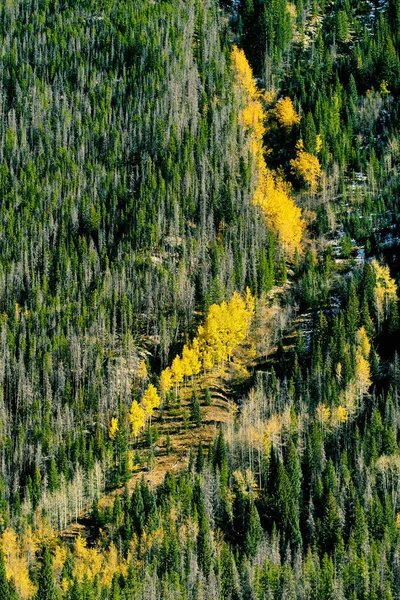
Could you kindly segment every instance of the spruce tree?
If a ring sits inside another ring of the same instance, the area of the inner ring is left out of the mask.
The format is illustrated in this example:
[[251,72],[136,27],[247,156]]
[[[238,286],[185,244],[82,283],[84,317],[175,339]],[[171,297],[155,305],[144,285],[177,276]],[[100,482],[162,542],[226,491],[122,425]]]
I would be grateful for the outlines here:
[[257,552],[258,546],[262,538],[263,533],[258,512],[253,500],[250,500],[249,507],[247,511],[247,515],[248,521],[245,535],[244,546],[244,550],[247,555],[253,557],[255,556]]
[[17,590],[15,581],[13,577],[11,577],[9,583],[9,600],[20,600],[20,597]]
[[42,563],[39,575],[38,584],[38,592],[35,600],[59,600],[59,596],[56,589],[55,584],[53,571],[52,564],[52,558],[48,548],[45,547],[42,560]]
[[202,416],[201,409],[199,401],[198,396],[195,390],[193,390],[191,400],[191,407],[190,411],[191,417],[192,422],[198,427],[201,425],[202,421]]
[[10,596],[9,595],[9,584],[7,579],[5,566],[4,555],[2,548],[0,546],[0,598],[3,600],[9,600]]
[[197,473],[201,473],[203,471],[205,459],[204,458],[204,454],[201,439],[198,447],[198,451],[196,461],[196,471]]

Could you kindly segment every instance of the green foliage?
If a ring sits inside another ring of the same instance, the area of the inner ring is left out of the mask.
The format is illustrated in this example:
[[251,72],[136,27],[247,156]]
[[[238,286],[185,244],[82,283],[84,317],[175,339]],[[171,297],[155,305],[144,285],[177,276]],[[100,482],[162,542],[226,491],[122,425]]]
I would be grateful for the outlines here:
[[52,566],[52,560],[51,555],[47,546],[44,550],[42,564],[41,569],[39,574],[38,585],[38,592],[35,600],[58,600],[59,596],[55,586],[54,576]]

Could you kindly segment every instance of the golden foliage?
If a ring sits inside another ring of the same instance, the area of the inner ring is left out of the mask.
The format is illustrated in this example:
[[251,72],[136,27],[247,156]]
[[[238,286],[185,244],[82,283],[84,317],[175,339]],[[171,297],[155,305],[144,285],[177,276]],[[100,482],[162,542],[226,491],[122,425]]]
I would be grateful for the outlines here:
[[371,347],[364,325],[356,332],[356,341],[357,345],[356,352],[356,370],[355,374],[356,384],[360,394],[362,395],[366,393],[371,385],[371,380],[370,365],[368,359]]
[[133,434],[135,438],[145,425],[146,419],[145,411],[139,404],[135,399],[132,403],[130,410],[130,414],[129,416]]
[[375,299],[379,314],[382,314],[390,301],[396,299],[397,295],[397,287],[394,279],[390,275],[390,271],[388,265],[380,265],[377,260],[374,259],[371,264],[374,271],[376,280],[375,291]]
[[174,383],[178,386],[184,379],[184,375],[183,364],[181,358],[178,356],[176,356],[173,361],[171,367],[171,371]]
[[255,301],[248,288],[243,299],[236,291],[230,301],[212,305],[209,309],[204,325],[198,327],[197,335],[191,343],[185,345],[181,356],[175,356],[171,366],[163,370],[160,377],[160,386],[162,393],[168,392],[173,385],[177,386],[187,377],[199,374],[202,369],[210,369],[217,365],[218,366],[230,357],[235,347],[246,338],[249,325],[254,311]]
[[297,15],[297,12],[296,5],[288,2],[286,6],[286,12],[294,19],[296,19]]
[[370,353],[371,347],[370,341],[369,340],[364,326],[363,326],[357,331],[356,336],[356,340],[357,344],[360,348],[363,355],[365,359],[368,359]]
[[274,112],[276,118],[280,126],[283,127],[290,128],[300,123],[301,119],[300,115],[295,111],[292,101],[289,97],[279,99],[277,103]]
[[143,395],[141,404],[145,413],[146,417],[151,417],[152,414],[155,408],[158,408],[160,405],[160,398],[154,385],[149,384],[146,389]]
[[241,113],[242,120],[245,127],[252,130],[257,139],[261,139],[266,131],[264,123],[265,115],[260,101],[256,100],[256,101],[253,100],[245,107]]
[[67,554],[67,547],[64,545],[60,546],[56,546],[54,555],[53,560],[53,566],[54,572],[57,578],[60,577],[66,560]]
[[[238,84],[238,92],[242,96],[243,108],[238,120],[244,125],[248,133],[249,146],[256,172],[256,186],[253,197],[253,203],[261,208],[267,223],[278,236],[284,248],[289,254],[293,254],[300,245],[305,225],[301,215],[301,209],[296,206],[290,195],[290,186],[268,168],[265,161],[266,152],[263,143],[266,115],[261,102],[261,94],[257,90],[251,69],[243,51],[234,46],[231,56],[233,68]],[[289,97],[278,101],[275,109],[275,113],[279,122],[284,126],[298,122],[300,118],[295,111]]]
[[316,407],[315,417],[322,426],[327,429],[334,429],[338,427],[342,424],[347,422],[349,415],[348,411],[346,407],[342,405],[335,407],[330,408],[330,407],[322,403],[321,403]]
[[296,157],[290,161],[292,168],[294,174],[305,182],[305,184],[313,190],[317,188],[318,181],[322,174],[321,166],[317,157],[304,151],[302,142],[300,139],[297,145],[297,150]]
[[173,377],[171,369],[168,367],[162,371],[160,378],[160,388],[162,393],[164,394],[168,392],[171,388],[173,384]]
[[5,562],[7,578],[13,577],[15,581],[18,594],[22,600],[32,598],[35,594],[36,588],[30,579],[29,574],[27,560],[28,556],[23,546],[21,537],[17,535],[15,531],[8,527],[3,533],[0,539],[5,558]]
[[255,98],[259,97],[259,93],[256,86],[252,70],[249,64],[245,55],[244,51],[236,46],[233,46],[231,57],[234,71],[237,79],[250,97]]
[[318,154],[321,152],[323,145],[322,137],[321,134],[317,134],[316,139],[316,153]]
[[146,363],[144,360],[141,360],[140,364],[139,365],[138,375],[139,379],[144,380],[146,380],[148,377],[148,371]]
[[265,216],[267,222],[277,234],[284,248],[289,254],[293,254],[296,248],[299,248],[303,235],[305,224],[301,216],[301,209],[297,207],[289,194],[290,190],[290,186],[266,167],[264,159],[264,164],[259,164],[259,184],[255,191],[253,199],[254,203],[260,206]]
[[101,582],[107,587],[111,587],[112,582],[114,574],[117,572],[119,559],[117,550],[113,542],[111,542],[109,549],[104,558],[104,564]]
[[390,95],[390,93],[391,93],[388,87],[388,84],[386,80],[382,80],[380,84],[380,86],[379,90],[382,96]]
[[118,418],[112,417],[111,420],[109,428],[109,438],[113,440],[115,437],[118,430],[119,426]]
[[81,583],[86,576],[89,581],[91,581],[101,572],[102,566],[102,556],[96,549],[92,548],[88,549],[87,547],[86,540],[80,536],[78,536],[75,543],[74,550],[74,575]]
[[315,416],[317,420],[321,425],[326,426],[328,425],[331,417],[331,408],[322,403],[321,403],[316,407]]
[[345,389],[340,392],[339,398],[340,402],[346,409],[348,417],[352,416],[356,414],[357,404],[356,400],[358,395],[357,392],[357,388],[355,382],[352,381],[347,385]]
[[197,338],[195,338],[191,346],[185,345],[182,352],[182,363],[184,375],[187,377],[199,374],[201,369],[200,353],[199,346]]
[[228,303],[223,302],[219,305],[215,304],[210,307],[204,326],[199,326],[197,336],[200,352],[203,357],[203,366],[218,364],[228,359],[231,355],[235,347],[246,338],[248,329],[254,308],[254,303],[249,302],[250,292],[248,290],[246,296],[247,300],[243,299],[236,291]]
[[370,365],[368,361],[364,356],[361,348],[358,346],[356,353],[356,375],[355,373],[357,387],[360,394],[363,395],[368,392],[371,382]]
[[340,406],[336,407],[332,413],[332,418],[333,424],[338,423],[345,423],[348,419],[348,413],[346,408],[342,406],[338,405]]

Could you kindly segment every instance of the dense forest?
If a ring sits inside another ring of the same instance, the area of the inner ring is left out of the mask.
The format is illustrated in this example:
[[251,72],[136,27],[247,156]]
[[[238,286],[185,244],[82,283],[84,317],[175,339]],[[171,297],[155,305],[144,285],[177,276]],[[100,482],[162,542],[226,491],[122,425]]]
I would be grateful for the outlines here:
[[0,3],[0,426],[0,600],[400,600],[400,330],[398,282],[400,275],[400,5],[398,0],[159,0],[10,0]]

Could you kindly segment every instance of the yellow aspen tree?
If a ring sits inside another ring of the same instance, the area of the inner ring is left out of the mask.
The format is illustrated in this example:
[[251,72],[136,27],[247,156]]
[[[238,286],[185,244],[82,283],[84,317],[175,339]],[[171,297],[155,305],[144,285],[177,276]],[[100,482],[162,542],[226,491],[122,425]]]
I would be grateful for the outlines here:
[[[290,187],[286,184],[267,167],[265,160],[266,150],[263,145],[264,126],[266,115],[260,101],[261,94],[257,91],[252,72],[243,51],[234,47],[231,54],[232,65],[238,84],[238,94],[243,104],[243,108],[239,116],[239,121],[248,132],[249,147],[255,167],[257,182],[253,197],[253,203],[261,208],[268,226],[277,234],[282,245],[287,253],[291,255],[300,247],[305,225],[301,215],[301,209],[296,206],[290,195]],[[288,97],[278,102],[275,110],[278,121],[284,126],[292,126],[300,119],[293,107],[292,102]]]
[[290,128],[296,125],[300,124],[301,118],[299,114],[295,110],[292,101],[289,97],[279,99],[277,103],[273,112],[278,122],[281,127]]
[[109,438],[113,440],[114,440],[117,432],[119,428],[119,425],[118,418],[112,417],[111,420],[109,428]]
[[174,384],[178,387],[181,382],[183,381],[184,375],[182,362],[180,357],[176,356],[173,361],[171,367],[171,371]]
[[146,418],[144,410],[135,399],[132,403],[130,410],[130,414],[129,416],[133,434],[135,438],[136,438],[145,425]]
[[356,340],[357,344],[360,348],[363,355],[365,359],[368,359],[370,354],[371,346],[367,333],[364,326],[361,326],[356,333]]
[[265,115],[260,101],[256,100],[257,101],[251,101],[242,111],[240,117],[244,125],[247,129],[251,129],[253,133],[257,139],[261,140],[266,130],[264,123]]
[[160,407],[160,398],[156,389],[153,384],[149,384],[146,389],[143,395],[141,403],[145,413],[146,418],[151,417],[154,409]]
[[161,394],[165,394],[169,392],[172,386],[173,381],[171,380],[173,379],[171,369],[168,367],[162,371],[160,378],[160,384]]
[[146,363],[144,360],[141,360],[139,365],[138,376],[140,380],[144,380],[148,379],[148,371]]
[[194,338],[192,344],[190,356],[191,366],[193,374],[193,375],[197,375],[200,373],[202,365],[201,364],[201,360],[199,342],[197,338]]
[[80,536],[78,536],[75,543],[74,550],[74,575],[81,583],[86,576],[88,580],[92,582],[97,575],[102,571],[102,556],[96,549],[92,548],[88,549],[87,546],[86,540]]
[[[201,364],[199,358],[198,350],[196,350],[192,347],[185,345],[182,352],[182,364],[183,368],[184,376],[189,377],[193,375],[197,375],[201,369]],[[196,344],[198,347],[198,343],[196,340]]]
[[331,410],[329,407],[322,403],[321,403],[316,407],[315,416],[316,418],[319,423],[324,427],[326,427],[329,423],[331,416]]
[[255,98],[259,95],[254,78],[252,70],[249,64],[245,55],[244,51],[240,49],[236,46],[233,46],[231,57],[232,62],[236,77],[240,83],[247,92],[250,97]]
[[371,378],[369,361],[365,358],[362,351],[359,346],[356,351],[356,371],[355,375],[357,388],[360,395],[363,395],[367,393],[372,383]]
[[251,292],[250,288],[246,286],[245,295],[245,300],[246,310],[248,311],[249,315],[249,321],[250,321],[255,309],[255,299]]
[[375,274],[376,283],[375,286],[375,300],[378,312],[378,319],[381,320],[388,308],[389,302],[397,297],[397,287],[395,281],[391,276],[389,267],[386,265],[380,265],[377,260],[374,259],[371,264]]
[[112,541],[108,550],[103,558],[103,563],[102,576],[101,580],[103,585],[109,588],[111,587],[112,582],[114,574],[118,572],[118,567],[119,559],[117,550],[114,543]]
[[333,409],[331,413],[331,426],[336,427],[340,424],[347,422],[348,418],[348,413],[346,408],[340,405],[339,406]]
[[299,140],[296,146],[297,150],[296,157],[290,161],[293,173],[298,177],[303,180],[306,185],[312,190],[316,189],[322,173],[321,167],[318,158],[314,155],[304,151],[302,140]]
[[36,593],[36,587],[30,579],[26,558],[21,549],[21,542],[15,531],[8,527],[3,533],[1,537],[1,542],[5,560],[6,574],[8,579],[12,577],[15,581],[16,586],[19,597],[23,600],[31,599]]
[[254,195],[253,200],[255,204],[260,206],[270,227],[276,232],[282,245],[288,254],[293,254],[295,249],[300,247],[303,234],[305,228],[305,224],[301,216],[301,209],[295,205],[294,201],[290,196],[290,187],[281,177],[274,175],[271,171],[267,169],[264,163],[259,169],[259,183]]
[[57,581],[61,578],[63,567],[65,563],[67,555],[67,548],[64,544],[63,546],[57,545],[55,549],[53,560],[53,568],[55,577]]
[[269,453],[271,445],[272,444],[277,447],[281,445],[281,436],[283,425],[281,420],[278,415],[274,414],[268,420],[265,426],[264,435],[264,448],[267,454]]

